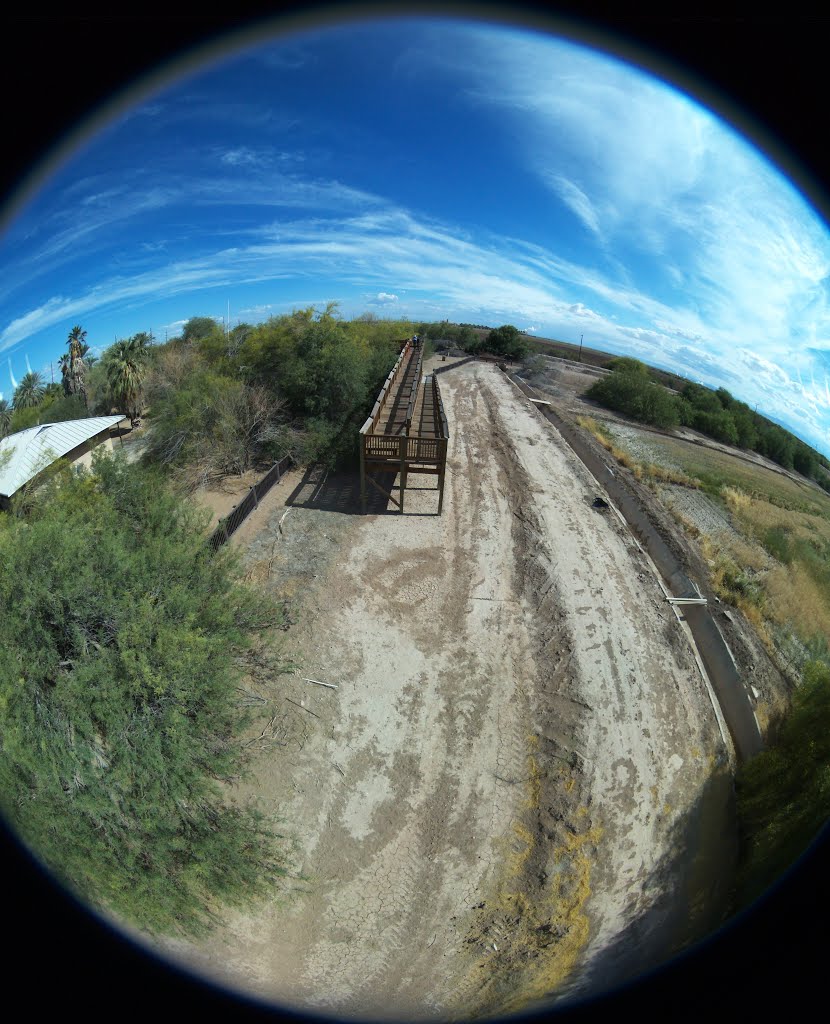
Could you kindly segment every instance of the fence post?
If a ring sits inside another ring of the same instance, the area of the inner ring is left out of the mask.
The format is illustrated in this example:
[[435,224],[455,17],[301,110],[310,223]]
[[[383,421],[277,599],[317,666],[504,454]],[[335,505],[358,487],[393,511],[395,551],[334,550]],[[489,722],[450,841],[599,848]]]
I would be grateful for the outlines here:
[[406,433],[399,441],[400,449],[400,464],[401,480],[400,503],[400,512],[404,513],[404,501],[407,478],[407,463],[406,459],[408,440]]
[[440,443],[439,460],[439,477],[438,481],[439,487],[439,492],[438,515],[440,516],[442,511],[444,492],[445,473],[446,469],[447,447],[447,441],[445,440]]
[[366,483],[365,474],[366,470],[365,463],[365,457],[366,435],[361,433],[360,448],[360,484],[361,506],[362,514],[366,515]]

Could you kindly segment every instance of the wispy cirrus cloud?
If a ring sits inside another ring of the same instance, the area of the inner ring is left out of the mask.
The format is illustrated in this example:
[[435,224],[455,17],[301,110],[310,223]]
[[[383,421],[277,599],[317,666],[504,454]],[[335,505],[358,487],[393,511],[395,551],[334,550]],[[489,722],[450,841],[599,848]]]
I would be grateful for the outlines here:
[[559,196],[563,202],[591,232],[598,236],[601,235],[599,215],[592,202],[577,184],[561,175],[554,174],[546,177],[550,185]]
[[[120,149],[93,174],[79,175],[17,231],[21,244],[0,287],[0,303],[14,293],[0,338],[0,350],[14,351],[34,335],[66,322],[201,290],[264,284],[275,294],[246,289],[243,316],[255,319],[286,308],[286,295],[330,294],[414,315],[446,315],[476,322],[513,322],[542,334],[580,337],[642,357],[756,399],[779,418],[802,416],[806,431],[829,447],[830,391],[819,353],[830,352],[830,246],[825,229],[794,190],[739,138],[686,97],[617,63],[569,44],[501,29],[442,26],[412,33],[414,51],[390,49],[390,65],[411,83],[446,75],[458,124],[487,124],[511,140],[509,178],[500,163],[480,194],[498,196],[503,180],[532,192],[534,207],[489,232],[483,225],[490,212],[472,202],[463,215],[447,200],[439,218],[425,215],[425,183],[407,181],[410,164],[389,162],[396,172],[384,178],[383,160],[360,163],[356,137],[369,143],[373,124],[389,124],[368,95],[352,106],[361,113],[349,121],[349,102],[315,107],[300,119],[301,67],[318,59],[313,46],[301,51],[279,44],[251,58],[260,79],[270,67],[299,86],[289,98],[273,90],[267,102],[258,92],[243,103],[229,90],[194,79],[119,139]],[[138,127],[163,144],[146,160]],[[61,286],[30,288],[51,271]],[[187,146],[170,143],[195,128]]]
[[830,248],[827,231],[799,194],[753,149],[715,117],[687,97],[648,76],[633,73],[629,66],[572,44],[482,28],[455,39],[435,40],[420,52],[427,68],[435,62],[465,83],[469,103],[501,111],[522,143],[527,165],[588,228],[626,249],[638,260],[637,277],[643,291],[649,279],[672,299],[698,310],[702,336],[709,336],[714,346],[728,333],[732,341],[761,347],[771,360],[786,359],[795,337],[830,339]]
[[[11,350],[36,333],[129,302],[135,305],[204,288],[241,286],[254,282],[289,283],[295,295],[301,281],[337,280],[344,295],[375,282],[377,304],[394,304],[405,291],[411,315],[453,315],[466,320],[513,323],[570,338],[586,331],[594,339],[709,382],[725,383],[747,400],[762,401],[771,414],[786,419],[799,410],[812,442],[830,447],[826,425],[830,396],[817,382],[826,381],[825,373],[802,368],[805,384],[773,360],[747,346],[732,342],[729,368],[709,342],[715,329],[704,324],[696,310],[666,305],[635,289],[625,289],[596,269],[568,262],[539,246],[482,232],[478,236],[453,224],[417,216],[390,203],[380,208],[346,216],[312,216],[272,222],[244,232],[233,247],[216,249],[195,259],[172,261],[141,274],[111,277],[76,296],[56,296],[10,321],[0,332],[0,350]],[[262,318],[280,307],[275,302],[240,311],[240,316]],[[576,294],[593,295],[594,303],[574,299]],[[395,293],[388,290],[388,280],[398,282]]]
[[266,156],[247,147],[237,147],[220,153],[219,159],[221,163],[235,167],[261,167],[269,162]]

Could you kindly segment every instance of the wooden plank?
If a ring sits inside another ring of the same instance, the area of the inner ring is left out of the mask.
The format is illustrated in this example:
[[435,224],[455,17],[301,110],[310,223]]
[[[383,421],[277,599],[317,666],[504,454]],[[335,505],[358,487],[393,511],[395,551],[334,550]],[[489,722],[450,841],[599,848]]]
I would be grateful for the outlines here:
[[399,507],[401,507],[401,503],[390,493],[388,492],[377,483],[370,474],[366,476],[368,481],[371,484],[386,497]]

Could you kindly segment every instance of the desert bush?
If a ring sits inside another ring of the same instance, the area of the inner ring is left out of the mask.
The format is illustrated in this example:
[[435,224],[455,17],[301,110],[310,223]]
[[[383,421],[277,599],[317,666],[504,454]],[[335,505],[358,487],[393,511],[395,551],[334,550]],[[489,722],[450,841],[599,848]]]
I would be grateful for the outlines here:
[[615,357],[606,364],[606,368],[616,372],[633,374],[636,376],[650,379],[649,369],[645,364],[635,358],[622,356],[620,357]]
[[297,443],[326,461],[350,461],[357,453],[357,432],[371,408],[383,382],[397,359],[402,343],[401,332],[413,326],[405,322],[362,320],[347,323],[337,318],[335,308],[331,306],[321,312],[310,308],[272,319],[252,330],[239,350],[239,361],[243,376],[249,383],[260,385],[284,402],[285,414],[297,427]]
[[548,376],[553,376],[554,374],[550,367],[548,362],[543,355],[536,353],[525,357],[522,368],[521,376],[529,380],[533,380]]
[[274,442],[279,440],[284,404],[261,386],[218,374],[207,368],[196,351],[163,353],[154,369],[148,391],[150,402],[148,417],[150,427],[143,456],[144,461],[179,471],[179,479],[190,488],[249,470],[265,457],[279,457],[283,452],[275,452]]
[[617,369],[593,384],[586,392],[587,397],[605,406],[623,413],[639,421],[657,426],[664,429],[669,429],[679,424],[679,417],[675,401],[662,385],[650,381],[648,377],[627,369]]
[[491,330],[477,350],[498,355],[510,360],[523,360],[529,351],[528,343],[515,326],[508,324]]

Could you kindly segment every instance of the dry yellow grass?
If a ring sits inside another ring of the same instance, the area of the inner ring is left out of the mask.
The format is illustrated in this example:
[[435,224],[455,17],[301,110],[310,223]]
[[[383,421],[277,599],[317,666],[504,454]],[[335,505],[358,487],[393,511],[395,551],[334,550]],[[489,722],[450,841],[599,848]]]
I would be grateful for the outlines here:
[[673,506],[669,506],[669,511],[674,519],[682,528],[687,535],[694,539],[699,540],[703,543],[707,539],[693,521],[677,508]]
[[726,535],[722,542],[725,551],[740,567],[758,572],[766,568],[769,562],[769,558],[764,550],[759,544],[731,535]]
[[699,481],[678,470],[654,463],[648,463],[643,465],[643,471],[650,479],[656,482],[668,483],[696,489],[700,487]]
[[[830,602],[826,588],[822,588],[795,554],[790,565],[783,565],[768,554],[760,542],[769,536],[770,531],[777,530],[794,541],[803,540],[814,544],[830,543],[830,517],[800,509],[788,508],[734,486],[722,486],[721,493],[743,537],[700,538],[701,548],[711,567],[713,588],[718,596],[738,607],[755,627],[768,649],[773,650],[770,623],[782,627],[805,639],[818,635],[830,636]],[[736,572],[750,575],[759,591],[757,600],[748,600],[728,584]]]
[[752,501],[751,497],[739,488],[728,486],[722,486],[721,493],[730,510],[738,515],[745,514],[750,506]]
[[[617,447],[609,430],[590,416],[577,420],[623,465],[631,469],[636,478],[650,485],[665,483],[704,489],[713,501],[724,501],[736,532],[720,531],[716,538],[708,536],[679,509],[669,509],[686,534],[697,542],[709,564],[713,589],[721,599],[737,607],[752,624],[770,653],[775,653],[774,636],[780,627],[805,641],[818,636],[830,637],[830,586],[822,583],[823,565],[830,579],[830,497],[805,481],[733,455],[695,445],[678,438],[650,435],[648,443],[658,462],[638,463]],[[786,559],[790,564],[782,565],[775,558]]]
[[789,567],[778,565],[767,574],[764,583],[767,599],[765,607],[768,617],[780,625],[788,626],[800,635],[811,636],[818,634],[830,637],[830,609],[825,596],[812,578],[801,565],[794,564]]
[[830,542],[830,519],[820,515],[811,514],[801,510],[786,509],[761,498],[750,497],[742,492],[729,489],[730,493],[725,495],[730,508],[745,526],[747,530],[756,536],[762,536],[770,529],[781,529],[789,532],[795,537],[809,540],[818,539]]
[[[572,972],[589,938],[589,923],[584,907],[589,896],[593,853],[602,836],[600,827],[588,827],[588,808],[579,806],[573,818],[586,824],[566,832],[551,852],[539,846],[543,836],[519,819],[513,822],[510,836],[505,839],[504,869],[494,895],[487,902],[486,920],[491,924],[481,932],[487,934],[489,944],[458,987],[457,1017],[490,1016],[517,1013],[554,993]],[[538,736],[529,737],[528,774],[524,807],[532,820],[538,810],[544,776],[537,756]],[[531,893],[528,875],[531,860],[541,853],[545,863],[553,862],[548,889],[542,893]],[[563,792],[572,792],[576,778],[563,765],[553,771]]]
[[681,472],[671,468],[654,463],[646,463],[638,461],[622,448],[615,444],[612,436],[605,426],[592,417],[579,416],[576,421],[578,425],[587,430],[615,459],[620,465],[630,469],[638,480],[672,483],[692,487],[699,486],[698,482]]

